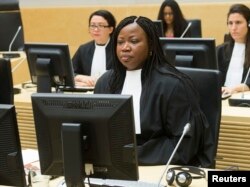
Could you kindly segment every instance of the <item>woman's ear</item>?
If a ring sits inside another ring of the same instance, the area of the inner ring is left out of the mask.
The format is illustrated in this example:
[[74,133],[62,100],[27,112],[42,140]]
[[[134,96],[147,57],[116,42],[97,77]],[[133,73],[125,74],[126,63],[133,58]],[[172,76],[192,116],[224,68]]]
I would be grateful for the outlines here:
[[109,27],[109,34],[110,34],[114,31],[114,27]]

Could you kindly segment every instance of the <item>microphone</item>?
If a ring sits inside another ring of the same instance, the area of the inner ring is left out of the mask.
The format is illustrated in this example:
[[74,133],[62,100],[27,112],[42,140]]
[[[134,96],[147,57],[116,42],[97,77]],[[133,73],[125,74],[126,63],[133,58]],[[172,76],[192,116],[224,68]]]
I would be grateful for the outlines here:
[[191,27],[192,23],[193,22],[189,22],[186,28],[180,37],[181,38],[183,38],[190,27]]
[[191,127],[190,123],[187,123],[184,127],[182,134],[179,140],[172,153],[166,165],[165,164],[165,169],[161,176],[159,181],[158,183],[158,187],[159,187],[163,177],[169,166],[171,161],[172,161],[173,157],[175,154],[175,153],[177,150],[183,138],[190,129],[190,125]]
[[8,52],[4,53],[1,53],[3,57],[3,58],[8,59],[12,58],[16,58],[20,57],[20,54],[18,53],[10,53],[11,51],[12,46],[18,35],[22,27],[23,26],[19,26],[16,32],[9,45],[9,47]]
[[244,99],[244,97],[245,85],[249,76],[250,71],[250,67],[249,65],[248,71],[246,75],[245,79],[243,83],[243,88],[241,98]]
[[23,26],[19,26],[11,42],[9,46],[9,53],[11,50],[12,46],[14,42],[22,27]]

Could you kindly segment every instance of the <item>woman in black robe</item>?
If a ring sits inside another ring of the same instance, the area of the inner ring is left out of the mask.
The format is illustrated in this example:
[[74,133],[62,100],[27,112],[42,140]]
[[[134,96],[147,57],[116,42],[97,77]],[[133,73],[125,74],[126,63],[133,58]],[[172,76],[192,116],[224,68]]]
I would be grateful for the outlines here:
[[93,40],[83,44],[78,48],[72,59],[73,66],[75,75],[74,81],[77,86],[95,86],[96,80],[102,74],[107,70],[111,69],[112,63],[112,59],[111,46],[110,39],[116,26],[116,22],[115,18],[112,13],[107,10],[101,10],[94,11],[89,17],[88,23],[89,25],[89,33]]
[[189,122],[191,125],[190,129],[180,145],[171,163],[172,164],[189,165],[209,167],[214,160],[208,153],[212,146],[213,142],[208,138],[210,135],[210,127],[204,115],[199,106],[199,96],[190,78],[179,71],[165,60],[164,54],[160,44],[156,28],[149,18],[132,16],[126,18],[120,22],[113,36],[113,49],[114,69],[107,72],[99,78],[95,87],[95,93],[128,94],[133,95],[135,117],[137,111],[139,114],[139,120],[140,124],[136,126],[137,134],[138,159],[140,165],[157,165],[166,164],[178,141],[182,134],[184,127]]

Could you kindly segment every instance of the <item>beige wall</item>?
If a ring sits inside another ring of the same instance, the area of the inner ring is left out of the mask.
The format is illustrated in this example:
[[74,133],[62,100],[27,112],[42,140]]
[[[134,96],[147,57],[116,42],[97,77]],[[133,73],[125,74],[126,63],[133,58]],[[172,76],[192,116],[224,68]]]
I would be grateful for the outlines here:
[[[59,42],[68,43],[70,47],[71,57],[80,44],[90,40],[90,37],[88,31],[88,18],[91,13],[96,10],[102,8],[109,10],[113,13],[118,21],[127,16],[132,15],[140,15],[148,17],[152,19],[156,19],[158,13],[159,5],[154,4],[150,5],[119,6],[84,6],[80,7],[40,8],[21,8],[21,11],[24,28],[25,38],[25,42]],[[202,21],[202,29],[203,37],[209,37],[216,38],[216,43],[218,44],[222,42],[224,33],[227,32],[226,21],[226,16],[229,6],[233,3],[194,3],[192,4],[189,3],[185,4],[180,4],[184,14],[187,19],[196,18],[200,18]],[[244,3],[250,6],[250,1],[249,3]]]
[[[88,16],[94,11],[101,8],[109,10],[114,14],[118,22],[126,16],[135,15],[139,16],[140,15],[148,17],[155,21],[158,13],[159,5],[157,4],[148,5],[110,6],[89,6],[67,7],[36,8],[21,7],[21,11],[24,29],[25,39],[26,42],[40,42],[63,43],[68,43],[70,48],[71,58],[79,46],[79,45],[88,41],[91,39],[88,32]],[[222,43],[224,34],[227,32],[226,21],[226,14],[232,2],[228,2],[226,3],[193,3],[180,4],[182,11],[187,19],[198,18],[202,20],[202,31],[203,37],[215,38],[217,44]],[[16,84],[29,80],[30,78],[27,62],[22,64],[13,74],[14,80],[14,84]],[[250,1],[244,3],[248,6],[250,6]]]

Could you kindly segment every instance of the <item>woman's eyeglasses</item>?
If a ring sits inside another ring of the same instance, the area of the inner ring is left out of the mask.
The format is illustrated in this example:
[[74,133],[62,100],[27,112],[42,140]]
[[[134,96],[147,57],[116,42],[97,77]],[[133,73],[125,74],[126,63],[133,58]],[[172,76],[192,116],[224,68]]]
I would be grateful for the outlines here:
[[109,27],[111,26],[101,25],[96,25],[92,24],[94,25],[89,25],[89,29],[91,30],[95,30],[96,29],[101,30]]

